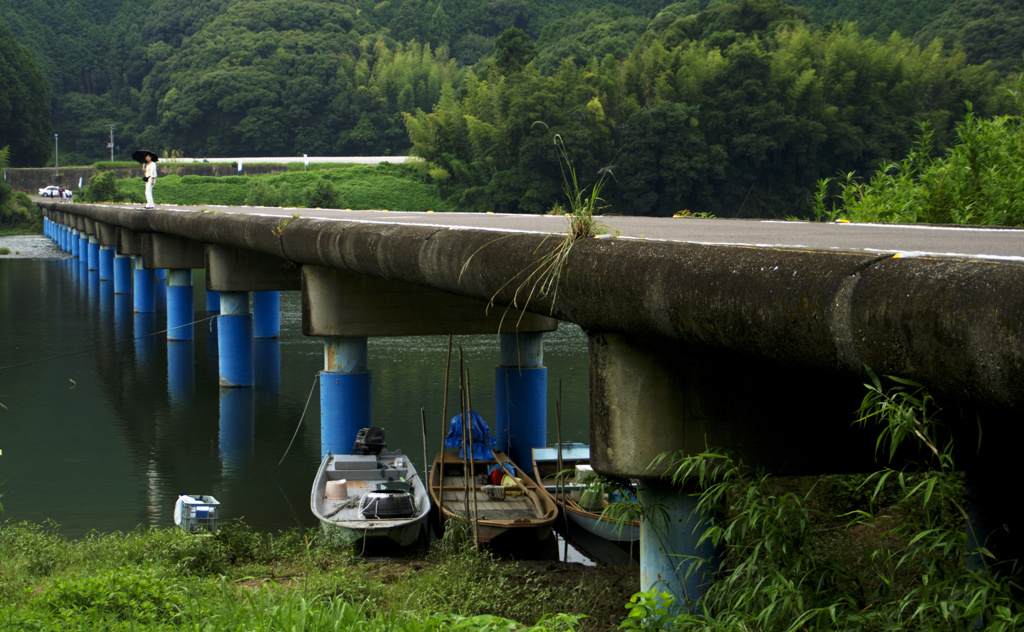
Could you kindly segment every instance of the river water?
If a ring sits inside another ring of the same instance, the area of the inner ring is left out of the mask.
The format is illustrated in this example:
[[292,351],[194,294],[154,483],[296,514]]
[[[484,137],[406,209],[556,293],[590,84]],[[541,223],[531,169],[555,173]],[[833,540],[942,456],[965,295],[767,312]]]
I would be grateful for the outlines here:
[[[225,390],[218,388],[215,322],[207,320],[201,272],[196,273],[196,334],[193,343],[166,342],[163,311],[151,316],[133,314],[131,295],[114,295],[111,282],[100,282],[96,272],[86,272],[77,260],[0,259],[0,490],[4,520],[56,521],[67,536],[152,526],[171,527],[174,502],[180,493],[212,494],[221,502],[220,520],[239,518],[261,531],[315,525],[309,506],[310,487],[320,459],[319,391],[311,389],[323,364],[323,342],[302,335],[299,292],[282,293],[281,339],[256,342],[257,387]],[[441,445],[443,392],[447,337],[373,338],[369,343],[369,367],[373,374],[373,421],[386,429],[389,449],[402,448],[422,468],[423,451],[420,408],[425,407],[431,459]],[[545,337],[545,363],[548,368],[548,441],[555,442],[555,405],[561,381],[563,440],[589,442],[587,340],[578,327],[563,324]],[[499,356],[497,336],[456,336],[453,367],[461,346],[470,377],[474,407],[491,423],[494,415],[494,372]],[[456,401],[457,386],[453,369],[449,398]],[[295,444],[284,456],[295,429]]]

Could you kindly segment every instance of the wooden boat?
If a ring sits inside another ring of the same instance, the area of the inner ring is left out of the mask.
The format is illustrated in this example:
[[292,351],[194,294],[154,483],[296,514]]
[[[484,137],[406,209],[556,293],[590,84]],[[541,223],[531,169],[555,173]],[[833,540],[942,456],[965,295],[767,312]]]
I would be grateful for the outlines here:
[[311,495],[311,509],[325,530],[339,529],[350,540],[388,539],[400,546],[409,546],[426,536],[426,522],[430,509],[430,500],[424,484],[409,457],[400,451],[390,452],[382,450],[377,454],[325,455],[313,484]]
[[[584,506],[580,504],[582,494],[588,494],[586,487],[574,483],[575,474],[568,474],[565,479],[565,488],[564,499],[558,491],[558,447],[554,448],[536,448],[532,449],[533,470],[537,480],[545,491],[551,496],[572,522],[591,534],[612,542],[625,543],[639,542],[640,536],[640,521],[634,521],[624,524],[601,518],[602,513],[610,502],[598,491],[599,496],[591,504]],[[589,466],[590,458],[589,445],[578,443],[567,443],[562,445],[562,470],[577,470],[577,466]]]
[[[472,509],[474,494],[479,542],[487,542],[499,537],[507,538],[515,534],[544,539],[550,536],[552,524],[557,516],[557,508],[553,500],[526,473],[513,463],[509,457],[499,450],[493,450],[491,460],[473,460],[474,469],[479,480],[470,485],[470,509]],[[444,510],[442,520],[454,516],[472,517],[466,506],[468,477],[463,460],[456,452],[442,452],[436,456],[431,469],[429,488],[432,501]],[[515,474],[518,485],[507,476],[503,484],[492,484],[486,477],[489,466],[500,463]]]

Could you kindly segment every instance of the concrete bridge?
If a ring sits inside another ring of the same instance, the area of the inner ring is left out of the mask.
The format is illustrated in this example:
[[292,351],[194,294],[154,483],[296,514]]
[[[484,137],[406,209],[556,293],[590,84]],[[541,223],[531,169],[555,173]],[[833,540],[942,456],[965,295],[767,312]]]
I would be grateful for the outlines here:
[[[542,368],[542,332],[554,328],[554,318],[580,324],[589,335],[592,460],[599,472],[649,480],[648,499],[667,498],[647,466],[665,450],[726,449],[746,461],[786,475],[874,470],[874,433],[851,424],[863,393],[864,368],[917,381],[932,388],[966,436],[977,426],[960,420],[983,414],[983,452],[963,455],[980,489],[1015,473],[1010,464],[1023,435],[1019,421],[1024,401],[1024,231],[1005,229],[821,224],[740,220],[603,218],[604,233],[561,251],[567,218],[266,208],[164,207],[156,209],[51,202],[42,204],[61,234],[91,241],[110,258],[132,256],[135,269],[207,270],[207,289],[221,292],[222,317],[248,309],[247,291],[302,289],[304,334],[325,337],[325,372],[353,376],[364,370],[366,336],[502,332],[502,366],[509,370],[509,402],[525,402],[539,393],[536,381],[522,376]],[[514,456],[538,436],[527,427],[545,408],[515,403],[505,423]],[[544,292],[535,284],[547,263],[564,253],[557,283]],[[369,387],[354,377],[339,396],[351,398]],[[685,495],[671,500],[678,515],[688,513]]]

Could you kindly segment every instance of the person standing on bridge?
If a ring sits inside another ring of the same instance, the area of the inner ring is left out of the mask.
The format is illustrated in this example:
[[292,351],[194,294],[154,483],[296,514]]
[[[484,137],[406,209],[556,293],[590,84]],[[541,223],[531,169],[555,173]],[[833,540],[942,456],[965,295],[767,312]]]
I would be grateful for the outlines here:
[[144,150],[140,150],[133,153],[132,158],[143,164],[143,171],[145,186],[146,205],[143,208],[150,209],[154,209],[154,202],[152,193],[154,184],[157,177],[157,170],[156,163],[158,160],[158,156],[152,152]]

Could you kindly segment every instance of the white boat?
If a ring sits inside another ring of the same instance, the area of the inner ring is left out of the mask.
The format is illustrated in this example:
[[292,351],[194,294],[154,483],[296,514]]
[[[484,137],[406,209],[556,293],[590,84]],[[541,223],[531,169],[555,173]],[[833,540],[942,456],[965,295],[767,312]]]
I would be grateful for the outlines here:
[[[608,541],[622,543],[638,542],[640,538],[640,524],[638,520],[625,523],[602,519],[602,514],[610,501],[601,490],[596,490],[596,497],[590,502],[583,502],[588,495],[593,495],[594,490],[575,484],[570,475],[565,476],[563,484],[566,490],[559,492],[558,469],[558,447],[553,448],[533,448],[532,453],[534,471],[537,481],[553,499],[572,522],[591,534]],[[562,445],[562,470],[580,471],[578,466],[589,466],[590,458],[589,446],[578,443],[568,443]]]
[[325,456],[316,475],[311,494],[311,509],[325,530],[340,530],[350,541],[387,539],[402,547],[426,541],[426,520],[430,510],[430,500],[424,484],[409,457],[400,451],[391,452],[381,449],[377,454],[336,455],[329,453]]

